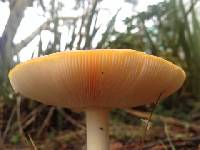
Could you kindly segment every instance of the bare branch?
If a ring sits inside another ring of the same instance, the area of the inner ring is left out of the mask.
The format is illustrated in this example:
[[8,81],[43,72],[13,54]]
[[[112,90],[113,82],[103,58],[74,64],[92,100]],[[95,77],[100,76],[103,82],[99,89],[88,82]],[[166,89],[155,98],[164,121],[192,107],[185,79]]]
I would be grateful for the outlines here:
[[185,16],[187,17],[189,13],[193,10],[198,1],[198,0],[193,1],[195,0],[193,0],[191,5],[187,11],[186,10]]
[[4,141],[6,137],[9,130],[10,130],[11,124],[16,113],[16,106],[12,109],[12,113],[11,111],[10,116],[7,122],[6,129],[4,131],[2,137]]
[[51,107],[49,110],[49,111],[44,121],[43,120],[43,124],[42,124],[40,129],[38,130],[37,137],[40,137],[41,134],[45,128],[46,127],[47,127],[54,112],[55,108],[56,107]]
[[93,18],[95,14],[95,12],[98,2],[98,0],[94,0],[93,3],[91,10],[89,13],[88,20],[87,18],[86,32],[86,40],[85,44],[84,49],[90,48],[90,40],[91,42],[90,37],[91,39],[90,35],[90,31]]
[[44,1],[43,0],[39,0],[39,2],[44,12],[45,10],[46,12],[46,6],[45,8]]
[[[14,51],[14,55],[15,54],[19,53],[21,49],[28,45],[37,35],[41,33],[42,30],[48,29],[50,23],[54,21],[54,19],[52,20],[48,20],[41,25],[26,38],[20,42],[21,43],[15,45]],[[63,20],[68,20],[68,21],[72,20],[76,20],[80,17],[60,17],[56,19]]]
[[70,50],[72,49],[76,38],[76,31],[75,33],[77,25],[75,24],[78,22],[74,21],[73,28],[73,32],[71,36],[71,40],[69,44],[66,44],[65,48],[66,50],[68,46]]
[[83,130],[86,130],[86,127],[80,123],[75,120],[70,116],[61,108],[57,108],[58,111],[65,119],[66,120],[68,121],[75,126]]
[[102,48],[104,45],[109,36],[110,33],[113,29],[115,22],[116,18],[118,14],[121,9],[122,8],[119,8],[116,13],[112,18],[108,24],[107,28],[103,35],[101,40],[100,41],[97,45],[97,48]]
[[[13,59],[13,40],[19,26],[24,15],[24,13],[25,9],[33,3],[33,0],[15,0],[17,1],[11,0],[10,3],[10,14],[6,25],[0,41],[0,55],[1,63],[4,63],[3,68],[8,68],[4,70],[5,75],[2,76],[6,76],[7,73],[7,69],[10,68],[13,62],[12,57]],[[1,68],[2,70],[2,66],[0,66]]]
[[5,27],[5,29],[3,33],[4,34],[2,35],[7,37],[7,43],[11,44],[11,43],[13,40],[18,28],[21,21],[24,15],[24,11],[26,7],[30,5],[33,1],[34,0],[20,0],[19,2],[19,0],[14,2],[11,10],[10,15],[8,19],[7,23]]
[[92,41],[100,27],[101,26],[97,27],[96,26],[97,23],[99,10],[98,10],[95,16],[94,28],[93,29],[91,36],[90,36],[88,40],[87,38],[87,40],[89,44],[88,43],[89,47],[91,47]]
[[82,29],[84,25],[85,19],[85,15],[82,16],[81,25],[79,31],[79,40],[77,44],[77,49],[80,49],[80,47],[82,40],[83,36],[82,33]]
[[144,20],[141,18],[142,27],[147,37],[152,49],[152,54],[155,55],[157,54],[157,50],[158,50],[152,39],[150,34],[147,29],[145,25],[145,20]]
[[15,45],[15,54],[16,54],[29,43],[43,30],[47,28],[50,22],[50,20],[49,20],[44,23],[38,28],[33,32],[30,34],[32,35],[30,35],[25,39],[20,42],[20,43]]

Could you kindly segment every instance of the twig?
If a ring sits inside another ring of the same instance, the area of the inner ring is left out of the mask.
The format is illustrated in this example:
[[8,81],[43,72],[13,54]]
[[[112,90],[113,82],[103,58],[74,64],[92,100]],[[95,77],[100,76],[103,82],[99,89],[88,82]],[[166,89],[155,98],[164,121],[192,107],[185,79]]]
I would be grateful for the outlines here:
[[4,115],[3,117],[4,111],[4,103],[1,98],[1,95],[0,98],[0,136],[1,138],[2,134],[3,131],[2,131],[4,124],[3,126],[4,122]]
[[23,129],[27,128],[33,121],[34,121],[36,117],[36,113],[39,113],[42,109],[43,107],[44,109],[44,105],[41,105],[36,108],[25,117],[23,121],[22,119]]
[[24,135],[22,126],[21,125],[21,120],[20,109],[21,101],[21,97],[19,96],[17,96],[16,100],[17,98],[17,106],[16,104],[17,108],[16,110],[17,112],[17,121],[19,129],[20,134],[23,135]]
[[39,113],[44,107],[44,105],[40,105],[34,109],[29,113],[28,113],[27,117],[26,115],[22,121],[23,124],[30,118],[35,115],[37,114],[35,113]]
[[149,116],[148,121],[145,128],[143,138],[141,142],[142,142],[140,148],[138,149],[142,150],[144,145],[144,140],[146,136],[150,121],[151,121],[153,113],[154,113],[155,109],[158,104],[159,101],[162,95],[162,92],[161,92],[155,102],[154,108],[153,109]]
[[185,16],[186,17],[187,17],[189,13],[193,10],[198,1],[199,0],[194,0],[196,1],[192,0],[192,3],[188,10],[186,11]]
[[33,121],[35,121],[36,116],[32,116],[23,126],[23,128],[22,126],[23,130],[27,128]]
[[64,132],[64,134],[58,135],[56,138],[55,136],[56,140],[60,141],[61,140],[65,140],[67,136],[70,140],[70,138],[76,137],[80,138],[85,136],[85,130],[83,130],[79,129],[81,130],[71,131]]
[[[198,145],[200,142],[200,136],[195,136],[197,137],[191,137],[187,139],[182,140],[178,139],[171,139],[171,140],[174,144],[176,148],[179,147],[185,147],[183,148],[194,145]],[[154,146],[159,145],[164,145],[162,146],[168,149],[172,148],[168,145],[169,143],[167,139],[166,139],[161,141],[159,140],[160,141],[155,141],[155,140],[152,142],[146,143],[143,148],[143,150],[149,150],[153,148]],[[125,150],[134,149],[135,149],[138,144],[137,144],[133,143],[135,144],[125,145],[124,148]],[[159,148],[158,150],[160,150]],[[194,144],[191,144],[192,143]]]
[[37,134],[37,137],[39,137],[43,131],[44,129],[48,124],[51,118],[51,116],[52,116],[55,109],[54,107],[51,107],[48,113],[46,118],[45,118],[44,122],[39,130]]
[[[199,132],[200,130],[200,126],[196,125],[197,124],[188,123],[184,121],[179,120],[175,118],[170,117],[166,117],[159,115],[154,114],[151,119],[152,121],[161,120],[159,121],[165,122],[169,124],[172,124],[178,126],[184,127],[192,130],[197,131]],[[149,112],[145,112],[129,109],[125,109],[126,112],[132,115],[142,118],[148,119],[150,115],[150,113]]]
[[16,107],[15,106],[12,110],[11,114],[7,123],[6,128],[4,132],[2,137],[4,141],[6,137],[11,125],[13,119],[16,111]]
[[33,147],[33,150],[37,150],[37,148],[35,144],[30,135],[28,135],[28,137],[32,147]]
[[[200,136],[196,136],[198,137],[192,137],[187,139],[181,140],[175,139],[171,139],[171,140],[177,148],[178,145],[179,146],[185,146],[189,144],[188,142],[192,142],[197,144],[200,143]],[[157,142],[152,142],[148,144],[147,143],[144,147],[144,150],[147,149],[148,150],[155,145],[159,144],[159,142],[155,141]],[[166,139],[167,140],[162,140],[162,143],[165,144],[166,147],[168,147],[170,146],[167,146],[168,140]],[[181,141],[185,143],[183,144],[182,142],[181,144]],[[179,144],[175,142],[180,142]]]
[[21,96],[19,95],[16,97],[17,101],[17,106],[16,104],[17,108],[16,106],[17,118],[17,122],[19,130],[19,132],[22,138],[25,139],[25,135],[23,131],[23,129],[21,123],[21,119],[20,110],[21,100]]
[[174,145],[170,137],[168,127],[166,123],[164,125],[164,129],[166,136],[167,140],[169,143],[170,147],[172,150],[176,150]]
[[61,108],[57,108],[58,112],[60,112],[61,115],[65,117],[65,119],[75,126],[81,129],[86,130],[85,126],[83,126],[83,125],[79,123],[70,116]]
[[[25,129],[28,125],[29,127],[30,123],[31,123],[33,122],[31,120],[36,117],[33,115],[37,115],[35,114],[39,112],[43,109],[41,108],[44,108],[44,105],[41,105],[39,106],[33,110],[33,111],[23,118],[21,120],[21,124],[23,125],[22,128]],[[14,122],[12,125],[12,130],[15,130],[18,126],[18,122]]]

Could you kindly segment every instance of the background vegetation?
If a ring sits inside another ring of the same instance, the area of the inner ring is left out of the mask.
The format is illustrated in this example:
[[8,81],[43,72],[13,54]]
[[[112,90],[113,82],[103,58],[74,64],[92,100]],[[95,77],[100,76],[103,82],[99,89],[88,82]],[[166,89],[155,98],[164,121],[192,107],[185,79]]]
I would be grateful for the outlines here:
[[[198,149],[200,141],[199,132],[200,134],[200,116],[200,47],[199,2],[198,0],[185,1],[183,0],[166,0],[155,5],[150,5],[146,12],[133,13],[132,17],[128,17],[123,21],[126,28],[126,32],[119,32],[115,30],[115,22],[120,9],[116,13],[107,24],[107,28],[102,34],[101,39],[97,41],[96,36],[102,27],[97,25],[98,15],[101,10],[98,5],[103,1],[97,0],[82,0],[75,3],[74,10],[83,10],[81,15],[77,17],[64,17],[59,15],[63,7],[62,1],[51,0],[47,7],[42,0],[2,0],[2,2],[9,3],[10,14],[2,36],[0,38],[0,136],[0,144],[2,148],[21,147],[34,147],[34,144],[41,149],[48,147],[51,149],[81,149],[81,145],[85,144],[85,135],[84,114],[80,113],[75,113],[70,110],[61,108],[47,106],[31,101],[24,97],[13,92],[7,77],[8,71],[17,64],[20,63],[19,52],[31,42],[36,36],[40,37],[38,48],[34,51],[32,56],[41,56],[60,51],[61,47],[60,43],[61,37],[60,27],[65,26],[70,30],[67,36],[70,40],[66,42],[65,49],[84,49],[107,48],[128,48],[140,50],[155,55],[159,56],[171,61],[180,66],[187,72],[187,78],[185,84],[179,91],[165,101],[161,102],[155,109],[155,117],[152,118],[152,127],[149,131],[144,148],[149,149],[187,149],[188,144],[190,148]],[[139,140],[143,135],[145,120],[143,122],[140,118],[147,119],[154,106],[149,105],[133,109],[121,110],[114,110],[111,115],[112,117],[110,135],[113,140],[113,149],[131,149],[136,148],[140,144]],[[49,13],[49,18],[37,29],[29,36],[19,43],[14,43],[13,40],[19,27],[25,11],[28,7],[32,7],[35,3],[45,13]],[[42,31],[47,30],[54,36],[53,40],[49,42],[47,47],[43,49]],[[131,5],[136,5],[138,1],[130,0],[125,1]],[[147,25],[150,21],[152,25]],[[42,138],[44,142],[39,142]],[[13,57],[17,58],[14,61]]]

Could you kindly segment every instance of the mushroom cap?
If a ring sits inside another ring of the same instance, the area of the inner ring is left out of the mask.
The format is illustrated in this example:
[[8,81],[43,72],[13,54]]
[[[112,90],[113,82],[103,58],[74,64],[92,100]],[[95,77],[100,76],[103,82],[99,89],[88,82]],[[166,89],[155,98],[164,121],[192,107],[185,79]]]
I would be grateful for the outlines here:
[[9,72],[9,77],[11,84],[15,91],[20,93],[26,97],[36,100],[45,104],[73,108],[101,107],[106,108],[117,108],[132,107],[151,103],[156,101],[160,95],[162,99],[177,91],[182,85],[186,76],[184,71],[179,67],[170,62],[158,57],[146,54],[143,52],[127,49],[102,49],[98,50],[80,50],[60,52],[46,56],[33,59],[23,63],[19,64]]

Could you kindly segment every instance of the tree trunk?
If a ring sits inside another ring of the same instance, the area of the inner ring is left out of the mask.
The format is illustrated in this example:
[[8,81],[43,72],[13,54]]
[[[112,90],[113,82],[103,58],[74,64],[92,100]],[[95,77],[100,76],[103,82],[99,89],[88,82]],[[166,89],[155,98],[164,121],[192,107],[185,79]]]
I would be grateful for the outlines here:
[[9,68],[12,67],[13,63],[13,59],[14,49],[13,40],[16,34],[18,28],[24,15],[24,12],[27,7],[32,5],[33,1],[34,0],[10,0],[10,15],[7,22],[6,26],[1,38],[0,39],[0,69],[3,76],[3,79],[6,79]]

